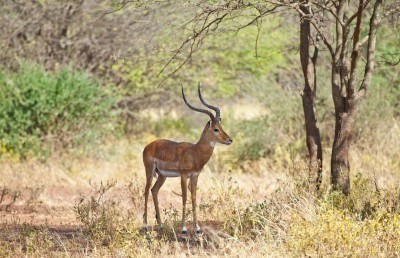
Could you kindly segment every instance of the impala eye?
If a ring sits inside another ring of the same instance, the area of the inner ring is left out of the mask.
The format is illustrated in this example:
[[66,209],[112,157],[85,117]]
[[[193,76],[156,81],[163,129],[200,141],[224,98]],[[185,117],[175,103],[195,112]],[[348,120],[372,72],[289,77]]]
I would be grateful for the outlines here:
[[217,129],[216,127],[213,131],[216,133],[220,132],[219,131],[218,127]]

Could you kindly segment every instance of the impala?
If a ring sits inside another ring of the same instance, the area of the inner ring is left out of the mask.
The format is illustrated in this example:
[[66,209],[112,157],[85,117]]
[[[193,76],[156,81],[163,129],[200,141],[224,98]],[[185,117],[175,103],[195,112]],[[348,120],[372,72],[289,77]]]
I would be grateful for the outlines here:
[[152,182],[153,177],[157,176],[157,180],[151,190],[155,207],[157,224],[161,225],[161,220],[158,199],[158,193],[165,181],[167,177],[181,177],[182,202],[183,206],[182,217],[182,233],[187,234],[186,219],[186,207],[188,184],[188,180],[190,180],[189,190],[191,191],[191,195],[193,214],[193,222],[196,233],[200,233],[201,229],[197,223],[196,208],[196,194],[198,178],[204,166],[210,159],[217,142],[226,145],[230,145],[233,141],[224,131],[221,126],[220,109],[205,102],[201,94],[201,86],[199,82],[198,89],[198,94],[201,102],[207,107],[215,111],[215,117],[212,112],[208,110],[195,107],[188,103],[182,86],[182,96],[185,103],[192,110],[208,115],[210,119],[207,123],[198,142],[196,144],[185,142],[180,143],[163,139],[156,140],[146,146],[143,152],[143,160],[146,172],[145,205],[143,218],[144,224],[144,229],[147,230],[147,211],[149,192]]

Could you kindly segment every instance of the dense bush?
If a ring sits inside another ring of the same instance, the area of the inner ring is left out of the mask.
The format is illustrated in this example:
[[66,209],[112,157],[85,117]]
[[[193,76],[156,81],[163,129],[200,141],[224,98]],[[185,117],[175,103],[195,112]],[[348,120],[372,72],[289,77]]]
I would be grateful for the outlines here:
[[33,156],[49,151],[49,146],[69,146],[73,145],[89,136],[97,136],[99,127],[109,126],[110,109],[116,100],[109,91],[99,86],[98,82],[90,78],[84,73],[74,71],[69,68],[63,69],[56,73],[47,73],[42,66],[29,63],[22,63],[19,72],[10,72],[6,71],[0,72],[0,155],[9,155],[18,157]]
[[[234,138],[237,139],[235,147],[234,160],[238,163],[248,160],[256,160],[265,157],[270,157],[273,162],[280,165],[284,163],[289,163],[296,156],[300,155],[306,147],[303,132],[303,114],[301,104],[300,97],[297,91],[288,90],[282,90],[279,85],[270,83],[271,85],[259,91],[260,102],[262,102],[264,107],[264,114],[253,119],[242,121],[233,121],[236,125],[231,127],[233,131]],[[287,104],[281,105],[282,101]]]

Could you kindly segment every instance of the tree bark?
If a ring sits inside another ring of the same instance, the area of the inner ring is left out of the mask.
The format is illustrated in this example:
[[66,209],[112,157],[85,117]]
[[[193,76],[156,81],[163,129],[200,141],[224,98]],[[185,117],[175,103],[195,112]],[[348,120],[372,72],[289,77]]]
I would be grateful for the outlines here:
[[317,85],[316,84],[316,71],[315,67],[318,55],[318,47],[316,44],[313,56],[310,55],[311,35],[311,27],[310,22],[307,16],[310,14],[310,7],[302,4],[301,9],[304,14],[300,15],[300,58],[304,79],[304,87],[302,95],[302,101],[305,121],[306,137],[306,141],[309,154],[309,167],[311,174],[316,176],[316,189],[319,190],[322,180],[322,150],[320,134],[317,121],[316,100]]
[[362,20],[365,6],[363,0],[359,0],[358,9],[354,16],[357,20],[353,36],[353,46],[350,60],[348,59],[347,48],[349,37],[349,24],[343,28],[342,24],[347,24],[346,5],[349,3],[345,0],[341,0],[337,8],[336,47],[332,63],[332,92],[335,109],[335,132],[331,160],[331,182],[334,190],[339,190],[348,195],[350,192],[350,174],[349,151],[351,142],[351,138],[356,118],[359,103],[363,100],[368,87],[370,83],[374,66],[374,59],[377,28],[380,20],[378,12],[382,4],[382,0],[376,0],[370,22],[368,39],[367,60],[365,67],[364,78],[358,91],[355,89],[358,61],[359,63],[360,49],[361,42],[359,37],[361,32]]
[[357,104],[355,103],[351,105],[346,105],[348,108],[348,110],[343,110],[342,112],[338,112],[335,116],[335,131],[334,140],[332,148],[331,165],[331,182],[334,190],[339,190],[348,195],[350,192],[350,178],[349,173],[350,171],[349,154],[352,132],[354,127],[357,111]]
[[331,158],[331,183],[334,190],[340,190],[346,195],[350,193],[350,174],[349,151],[351,140],[351,134],[354,125],[356,110],[356,105],[354,101],[349,102],[353,95],[349,94],[349,73],[351,72],[349,68],[348,50],[349,36],[349,27],[340,25],[346,22],[347,18],[347,0],[340,0],[337,9],[336,32],[336,46],[332,64],[332,95],[335,108],[335,130]]

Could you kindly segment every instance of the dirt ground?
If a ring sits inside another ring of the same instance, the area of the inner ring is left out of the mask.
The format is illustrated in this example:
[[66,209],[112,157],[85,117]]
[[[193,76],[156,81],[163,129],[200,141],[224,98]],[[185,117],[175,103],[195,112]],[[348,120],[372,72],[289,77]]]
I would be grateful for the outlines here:
[[[33,227],[46,227],[53,230],[67,233],[80,230],[80,225],[75,216],[74,208],[81,198],[96,194],[93,187],[87,185],[78,187],[73,185],[40,185],[37,181],[31,185],[8,187],[3,184],[3,189],[0,193],[1,202],[0,205],[0,225],[8,231],[12,228],[19,229],[25,225],[29,225]],[[107,198],[117,201],[121,207],[127,210],[131,210],[138,221],[142,220],[143,200],[143,189],[140,188],[142,180],[144,188],[144,178],[140,177],[137,181],[134,181],[137,192],[132,192],[126,184],[119,183],[107,194]],[[247,192],[254,192],[255,198],[259,197],[261,198],[270,193],[274,190],[273,183],[262,185],[257,184],[260,180],[275,182],[277,177],[268,179],[260,177],[241,175],[235,175],[237,186]],[[180,211],[182,206],[180,194],[180,180],[174,179],[168,179],[160,191],[159,198],[160,206],[161,210],[173,207]],[[210,195],[215,188],[215,184],[222,183],[226,183],[223,175],[214,174],[210,171],[206,171],[200,178],[198,194],[198,205],[202,204],[202,199]],[[150,197],[149,208],[149,222],[155,225],[154,214],[154,205]],[[204,226],[218,226],[218,220],[213,221],[203,221]]]

